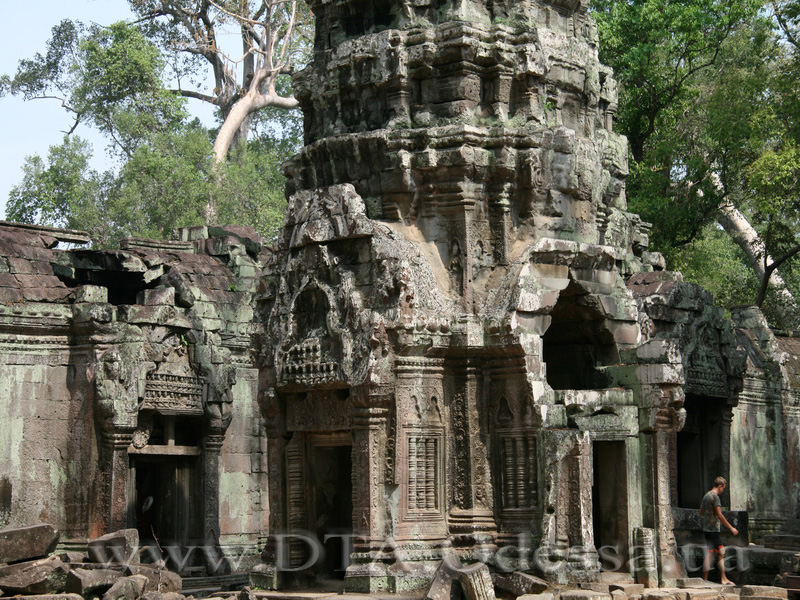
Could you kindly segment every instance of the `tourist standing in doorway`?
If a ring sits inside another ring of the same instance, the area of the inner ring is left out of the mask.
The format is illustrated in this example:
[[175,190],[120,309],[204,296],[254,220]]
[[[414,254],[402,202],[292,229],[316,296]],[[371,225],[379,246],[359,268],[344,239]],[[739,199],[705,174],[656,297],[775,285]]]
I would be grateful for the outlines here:
[[712,489],[705,494],[702,500],[700,508],[700,514],[703,519],[703,526],[707,549],[704,559],[703,570],[703,578],[707,581],[713,557],[716,554],[722,584],[734,584],[726,576],[724,563],[725,549],[720,536],[720,524],[724,525],[734,536],[738,535],[738,530],[732,526],[722,514],[720,496],[725,490],[727,483],[723,477],[718,477],[714,480]]

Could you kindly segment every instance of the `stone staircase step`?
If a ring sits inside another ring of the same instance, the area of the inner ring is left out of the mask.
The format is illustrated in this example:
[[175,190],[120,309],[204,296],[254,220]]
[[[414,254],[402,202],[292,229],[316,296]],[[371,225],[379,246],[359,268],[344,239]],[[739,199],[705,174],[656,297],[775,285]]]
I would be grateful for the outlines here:
[[751,598],[777,598],[784,599],[788,597],[787,589],[773,586],[746,585],[741,588],[741,596]]

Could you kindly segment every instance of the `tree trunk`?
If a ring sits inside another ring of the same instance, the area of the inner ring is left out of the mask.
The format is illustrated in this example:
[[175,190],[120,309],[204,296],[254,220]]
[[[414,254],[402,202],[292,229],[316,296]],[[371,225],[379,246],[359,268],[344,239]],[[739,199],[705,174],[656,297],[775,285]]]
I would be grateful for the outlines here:
[[[251,89],[233,105],[225,118],[214,142],[213,149],[213,157],[212,176],[217,180],[220,176],[219,167],[224,164],[232,146],[237,139],[237,134],[248,121],[253,113],[267,106],[274,106],[287,109],[295,108],[299,102],[294,98],[288,98],[282,97],[275,93],[258,93]],[[212,192],[205,210],[205,219],[208,224],[215,224],[218,216],[216,194]]]
[[233,106],[223,122],[218,133],[213,146],[214,159],[215,163],[221,163],[225,161],[232,144],[240,128],[250,114],[256,110],[255,102],[256,98],[253,94],[248,93],[236,102]]
[[215,162],[220,163],[225,160],[238,131],[252,113],[268,106],[273,106],[288,109],[295,108],[299,102],[294,98],[286,98],[273,93],[257,93],[250,91],[235,103],[223,123],[215,140],[213,148]]
[[[731,202],[724,202],[719,207],[717,221],[744,252],[747,257],[751,267],[757,276],[760,284],[764,282],[766,275],[766,266],[774,262],[773,258],[768,254],[763,241],[744,215]],[[786,311],[797,311],[798,307],[795,298],[776,269],[770,273],[768,282],[776,291],[779,301]]]

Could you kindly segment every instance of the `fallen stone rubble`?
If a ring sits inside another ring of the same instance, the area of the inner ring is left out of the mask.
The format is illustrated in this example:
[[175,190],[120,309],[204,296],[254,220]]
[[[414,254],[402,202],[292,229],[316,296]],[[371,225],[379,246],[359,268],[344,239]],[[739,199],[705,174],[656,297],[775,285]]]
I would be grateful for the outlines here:
[[[38,525],[0,531],[0,555],[4,560],[0,565],[0,597],[12,597],[22,600],[193,600],[193,596],[181,595],[183,582],[181,576],[157,564],[140,564],[138,554],[139,542],[137,530],[129,529],[111,533],[89,542],[86,556],[54,551],[60,536],[51,525]],[[542,579],[524,572],[492,573],[487,565],[481,563],[465,566],[451,555],[444,558],[423,598],[429,600],[787,600],[787,588],[750,585],[738,587],[714,584],[695,578],[678,579],[675,587],[650,588],[626,581],[579,583],[571,589],[551,585]],[[239,591],[216,591],[208,597],[223,600],[362,600],[368,598],[398,598],[397,595],[279,591],[264,591],[245,587]],[[419,600],[420,594],[407,596]]]
[[139,545],[138,532],[133,529],[118,531],[90,541],[86,556],[54,551],[59,539],[59,533],[50,525],[40,524],[28,527],[7,529],[0,532],[0,596],[32,600],[187,600],[182,593],[182,577],[158,564],[139,564],[138,549]]
[[[786,600],[787,589],[769,586],[744,586],[740,587],[719,585],[692,578],[678,581],[678,587],[646,588],[642,584],[622,583],[593,583],[574,589],[545,587],[545,591],[515,596],[509,591],[507,586],[489,585],[485,578],[484,568],[459,575],[442,575],[441,570],[422,600],[509,600],[513,598],[517,600]],[[245,588],[240,593],[216,592],[209,597],[220,600],[364,600],[368,598],[382,600],[419,600],[419,595],[336,593],[337,592],[264,591]]]

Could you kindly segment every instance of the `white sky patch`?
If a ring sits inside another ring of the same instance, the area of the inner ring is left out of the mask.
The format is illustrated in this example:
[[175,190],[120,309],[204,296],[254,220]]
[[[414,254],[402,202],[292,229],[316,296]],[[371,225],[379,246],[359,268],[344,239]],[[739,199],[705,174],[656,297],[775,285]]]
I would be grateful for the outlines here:
[[[20,59],[31,58],[37,52],[44,53],[52,28],[64,19],[73,19],[88,24],[108,25],[119,20],[129,20],[133,17],[126,0],[37,0],[33,2],[14,2],[12,8],[5,6],[4,19],[0,21],[0,74],[14,75]],[[73,116],[62,108],[58,100],[37,100],[25,102],[20,97],[8,96],[0,100],[0,110],[3,116],[3,124],[0,128],[0,218],[5,218],[7,201],[10,190],[21,181],[25,157],[36,154],[45,158],[51,146],[59,144],[73,122]],[[106,152],[107,139],[89,126],[80,125],[75,133],[92,144],[94,151],[92,167],[99,171],[107,170],[112,164]],[[199,101],[189,100],[188,110],[209,127],[214,123],[213,107]],[[11,0],[1,0],[9,5]]]

